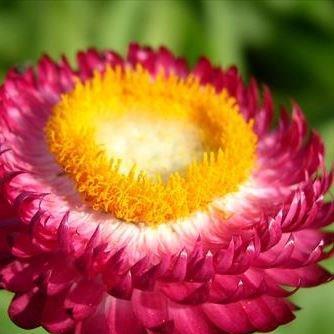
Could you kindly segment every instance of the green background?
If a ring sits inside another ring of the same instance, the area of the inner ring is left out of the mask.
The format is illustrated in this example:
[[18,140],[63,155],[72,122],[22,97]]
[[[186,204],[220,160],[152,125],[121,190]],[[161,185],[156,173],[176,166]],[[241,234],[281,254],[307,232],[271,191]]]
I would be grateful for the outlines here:
[[[312,125],[322,134],[327,145],[327,163],[332,162],[334,157],[334,1],[301,0],[233,1],[155,0],[91,1],[72,0],[12,1],[0,1],[0,78],[2,79],[7,70],[14,65],[23,66],[35,63],[42,52],[57,58],[64,52],[73,61],[76,50],[94,46],[100,48],[111,48],[124,53],[130,41],[137,41],[154,46],[166,45],[179,55],[183,55],[193,64],[198,56],[205,55],[211,58],[214,63],[226,66],[236,63],[247,81],[251,74],[272,87],[277,105],[283,103],[290,105],[292,97],[300,103]],[[334,321],[334,288],[332,283],[322,287],[301,291],[292,299],[303,308],[298,312],[296,321],[275,331],[278,334],[296,334],[333,333]],[[16,327],[9,322],[6,311],[11,295],[1,291],[0,296],[0,334],[33,333],[43,333],[42,330],[25,331]],[[326,266],[334,269],[333,263],[327,262]]]

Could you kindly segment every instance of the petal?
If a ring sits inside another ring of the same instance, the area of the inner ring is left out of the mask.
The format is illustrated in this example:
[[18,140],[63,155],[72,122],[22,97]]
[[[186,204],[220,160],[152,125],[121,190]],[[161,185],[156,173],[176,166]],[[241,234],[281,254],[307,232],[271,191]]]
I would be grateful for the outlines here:
[[134,313],[138,319],[147,329],[151,329],[158,330],[159,327],[163,328],[168,321],[169,320],[167,303],[167,299],[161,294],[153,292],[146,292],[138,290],[134,290],[132,298],[132,302],[133,308]]
[[183,306],[175,304],[170,304],[170,316],[174,322],[174,326],[176,333],[201,334],[216,334],[220,333],[217,330],[204,314],[199,306]]
[[95,308],[99,303],[101,301],[104,290],[104,287],[96,282],[91,280],[83,279],[72,287],[69,292],[64,302],[67,312],[76,320],[82,320],[95,312]]
[[43,295],[41,291],[37,288],[34,289],[22,294],[17,294],[12,301],[9,308],[9,315],[12,321],[18,326],[25,329],[32,329],[40,326],[41,322],[41,316],[44,305],[45,300]]
[[131,302],[110,297],[110,306],[109,310],[107,314],[107,320],[109,327],[110,333],[117,334],[126,334],[130,333],[137,334],[145,334],[146,332],[144,328],[140,323],[135,315],[133,311]]

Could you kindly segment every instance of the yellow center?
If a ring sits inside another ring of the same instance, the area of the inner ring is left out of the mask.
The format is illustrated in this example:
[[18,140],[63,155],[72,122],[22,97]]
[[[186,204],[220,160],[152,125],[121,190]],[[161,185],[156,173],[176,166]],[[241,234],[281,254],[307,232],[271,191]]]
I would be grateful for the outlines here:
[[206,210],[213,201],[239,189],[239,185],[248,178],[254,165],[257,138],[252,129],[252,122],[247,123],[239,112],[235,99],[229,96],[225,90],[217,93],[212,85],[201,85],[193,75],[183,79],[173,74],[167,75],[162,72],[154,78],[142,67],[134,68],[108,68],[104,74],[95,73],[93,79],[84,83],[78,82],[73,91],[62,96],[61,100],[54,108],[45,128],[46,139],[50,150],[64,170],[75,182],[78,190],[89,205],[95,210],[110,213],[117,218],[125,221],[153,225],[186,217],[198,210]]

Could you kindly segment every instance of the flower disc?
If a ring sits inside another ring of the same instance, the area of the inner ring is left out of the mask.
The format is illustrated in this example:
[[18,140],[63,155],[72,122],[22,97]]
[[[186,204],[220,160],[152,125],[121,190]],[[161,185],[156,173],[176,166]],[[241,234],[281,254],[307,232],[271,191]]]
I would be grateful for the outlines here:
[[84,83],[78,82],[73,91],[62,96],[61,101],[54,107],[45,129],[49,148],[65,171],[75,180],[78,190],[93,209],[113,214],[116,218],[130,222],[149,224],[154,225],[186,217],[198,210],[206,210],[213,201],[235,191],[249,176],[255,161],[256,136],[252,129],[252,122],[246,122],[240,113],[235,99],[229,96],[226,90],[217,93],[214,87],[210,85],[202,86],[194,76],[180,78],[174,74],[167,75],[162,71],[154,78],[142,67],[122,69],[118,67],[113,69],[108,67],[104,74],[96,73],[92,79]]

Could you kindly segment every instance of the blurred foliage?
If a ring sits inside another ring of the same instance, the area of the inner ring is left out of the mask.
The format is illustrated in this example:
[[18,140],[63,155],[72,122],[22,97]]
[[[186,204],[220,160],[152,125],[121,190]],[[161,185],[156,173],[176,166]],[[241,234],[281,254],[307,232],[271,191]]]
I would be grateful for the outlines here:
[[[210,58],[217,64],[229,65],[236,64],[241,70],[246,79],[252,74],[261,82],[268,84],[273,90],[276,102],[290,105],[291,96],[300,103],[312,125],[324,136],[328,151],[328,163],[334,159],[334,2],[329,0],[259,0],[255,1],[221,0],[196,1],[192,0],[116,0],[112,1],[64,0],[11,0],[0,0],[0,79],[13,65],[22,66],[33,64],[42,53],[47,53],[56,58],[65,53],[73,61],[77,50],[93,46],[100,48],[111,48],[124,53],[130,40],[155,46],[166,45],[179,55],[183,55],[193,64],[197,57],[204,54]],[[296,333],[311,334],[318,332],[325,334],[332,333],[334,308],[334,295],[333,286],[326,286],[301,292],[295,298],[297,303],[304,306],[305,310],[299,311],[295,322],[276,331],[281,334]],[[9,323],[6,312],[10,296],[6,293],[0,293],[0,334],[27,333]],[[34,330],[30,333],[42,333],[42,330]]]

